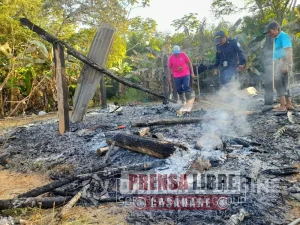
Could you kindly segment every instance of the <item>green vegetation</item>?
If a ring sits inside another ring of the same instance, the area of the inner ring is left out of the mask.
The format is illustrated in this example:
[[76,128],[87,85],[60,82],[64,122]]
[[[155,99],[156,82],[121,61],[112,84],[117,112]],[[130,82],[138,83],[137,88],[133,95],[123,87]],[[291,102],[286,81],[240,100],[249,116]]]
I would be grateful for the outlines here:
[[[179,44],[188,54],[194,62],[201,62],[205,64],[212,64],[215,56],[215,48],[213,40],[213,34],[218,28],[226,31],[230,37],[238,38],[246,53],[248,61],[247,70],[242,73],[245,81],[245,85],[250,84],[253,77],[261,76],[263,69],[261,44],[264,38],[262,31],[267,23],[271,20],[276,20],[283,25],[283,29],[293,36],[295,69],[299,71],[300,43],[300,6],[296,6],[296,0],[245,0],[243,9],[239,9],[228,0],[214,0],[210,8],[217,18],[234,13],[231,9],[250,11],[249,15],[243,18],[239,18],[234,25],[222,20],[218,25],[209,24],[210,19],[206,18],[200,21],[197,18],[197,14],[191,13],[173,21],[172,26],[177,30],[175,34],[161,33],[157,31],[157,23],[152,18],[130,17],[130,13],[137,7],[146,7],[151,4],[151,0],[98,0],[94,1],[84,0],[1,0],[0,6],[0,117],[22,114],[30,114],[41,110],[54,112],[57,108],[52,46],[30,30],[21,26],[18,19],[25,17],[67,43],[86,56],[96,31],[102,22],[108,23],[116,29],[114,40],[106,67],[119,76],[158,92],[162,92],[162,54],[171,54],[173,44]],[[107,94],[110,101],[128,102],[139,101],[143,102],[153,100],[153,97],[135,90],[126,87],[106,77]],[[66,69],[71,103],[83,63],[66,54]],[[200,77],[203,79],[209,77],[210,73],[206,72]],[[99,93],[94,97],[99,98]],[[97,98],[94,102],[100,102]]]

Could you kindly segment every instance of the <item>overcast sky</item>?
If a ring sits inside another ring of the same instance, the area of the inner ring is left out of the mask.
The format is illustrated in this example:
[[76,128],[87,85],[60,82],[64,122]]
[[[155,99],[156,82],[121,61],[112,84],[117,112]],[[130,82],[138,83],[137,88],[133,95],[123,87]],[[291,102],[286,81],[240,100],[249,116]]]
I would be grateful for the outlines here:
[[[180,0],[182,1],[176,0],[150,0],[150,7],[142,8],[135,8],[131,13],[130,17],[140,16],[144,18],[153,18],[158,24],[158,31],[165,32],[174,32],[174,28],[171,25],[172,21],[181,18],[185,15],[192,13],[198,13],[198,19],[201,20],[206,16],[208,24],[217,24],[218,20],[214,18],[210,11],[210,7],[213,0]],[[236,22],[239,18],[244,16],[245,14],[240,13],[234,15],[222,17],[227,21],[232,23]],[[235,5],[240,6],[240,7],[244,5],[244,0],[230,0]],[[300,0],[296,1],[299,2]]]

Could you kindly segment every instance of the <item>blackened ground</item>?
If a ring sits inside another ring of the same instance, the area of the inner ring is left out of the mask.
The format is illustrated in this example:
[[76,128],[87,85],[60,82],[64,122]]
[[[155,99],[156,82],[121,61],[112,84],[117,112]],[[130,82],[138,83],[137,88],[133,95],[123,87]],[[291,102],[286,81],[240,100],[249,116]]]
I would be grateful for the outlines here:
[[[249,177],[263,180],[279,178],[274,175],[264,174],[260,171],[271,168],[279,168],[285,166],[293,166],[299,163],[300,157],[300,143],[298,137],[300,133],[300,117],[297,106],[294,112],[295,124],[291,124],[286,114],[278,115],[271,111],[259,113],[264,108],[262,95],[251,98],[242,98],[243,107],[234,108],[230,111],[224,111],[220,105],[213,109],[205,109],[192,112],[189,116],[203,117],[203,123],[166,126],[156,126],[151,129],[152,133],[161,132],[167,140],[183,144],[188,147],[188,151],[177,150],[174,155],[167,159],[157,159],[153,157],[119,148],[114,148],[110,156],[111,168],[147,162],[162,161],[164,164],[159,171],[185,173],[188,165],[195,156],[200,155],[210,160],[213,166],[210,170],[215,171],[233,170],[239,171]],[[157,104],[150,106],[123,106],[123,113],[109,113],[107,109],[96,110],[89,112],[83,122],[70,124],[70,132],[63,135],[58,134],[58,124],[56,119],[31,124],[9,130],[2,138],[14,135],[15,139],[6,141],[1,151],[8,151],[11,155],[6,167],[15,169],[22,172],[35,171],[40,171],[48,174],[55,178],[90,170],[102,164],[104,157],[97,154],[96,149],[106,145],[106,138],[117,132],[123,132],[134,133],[137,129],[130,126],[132,122],[163,118],[174,118],[181,105],[173,104],[165,105]],[[279,177],[283,191],[275,193],[249,193],[246,203],[231,204],[228,211],[132,211],[128,216],[128,224],[214,224],[218,225],[225,224],[233,214],[238,213],[242,207],[251,215],[242,224],[256,225],[277,224],[287,224],[286,214],[289,210],[285,198],[292,198],[291,190],[295,193],[299,193],[300,189],[297,183],[290,182],[289,176]],[[200,136],[211,131],[218,133],[226,143],[230,145],[232,138],[237,137],[262,144],[258,146],[245,147],[241,150],[232,152],[237,158],[229,158],[225,150],[195,150],[195,142]],[[274,135],[281,127],[286,127],[294,133],[294,137],[282,131],[277,139]],[[97,187],[95,179],[90,195],[102,193]],[[91,202],[82,200],[83,204],[98,204],[95,200]],[[243,113],[246,110],[256,112],[248,115]],[[117,129],[118,125],[126,125],[125,129]],[[242,113],[236,113],[240,108]]]

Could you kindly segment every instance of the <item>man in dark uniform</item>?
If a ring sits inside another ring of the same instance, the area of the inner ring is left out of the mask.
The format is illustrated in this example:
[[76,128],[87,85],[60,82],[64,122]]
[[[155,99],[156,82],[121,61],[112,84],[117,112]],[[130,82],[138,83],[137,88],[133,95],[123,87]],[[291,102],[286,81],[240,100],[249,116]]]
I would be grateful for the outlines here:
[[223,31],[219,31],[215,33],[216,55],[216,61],[214,65],[214,74],[218,74],[218,69],[220,69],[220,80],[222,85],[225,85],[229,83],[236,74],[237,73],[237,69],[242,70],[246,67],[245,66],[246,61],[244,53],[239,44],[235,39],[227,38],[224,32]]

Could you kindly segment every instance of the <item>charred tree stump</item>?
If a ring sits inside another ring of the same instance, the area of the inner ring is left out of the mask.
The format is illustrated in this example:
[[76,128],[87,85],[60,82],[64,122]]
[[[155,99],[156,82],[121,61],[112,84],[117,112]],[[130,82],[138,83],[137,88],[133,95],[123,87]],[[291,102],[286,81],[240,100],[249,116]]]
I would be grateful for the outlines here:
[[69,130],[69,111],[68,94],[68,90],[66,78],[65,68],[64,51],[64,47],[58,42],[57,42],[53,44],[55,67],[56,84],[58,101],[58,106],[59,128],[59,133],[62,134]]
[[[85,64],[81,72],[81,75],[78,81],[74,97],[73,105],[74,109],[72,115],[72,121],[77,122],[82,121],[84,116],[87,112],[88,106],[94,95],[101,80],[101,89],[104,89],[105,83],[103,79],[103,74],[86,64]],[[88,54],[88,58],[92,60],[96,63],[104,67],[106,63],[108,57],[114,34],[115,30],[107,24],[102,23],[100,28],[96,34],[94,38]],[[104,96],[102,94],[101,96],[102,101]],[[101,105],[103,106],[103,100]]]
[[265,105],[272,105],[274,102],[274,93],[273,86],[274,88],[273,79],[273,54],[273,41],[271,37],[267,34],[266,37],[266,41],[264,49],[264,79],[265,83],[264,88],[264,95]]
[[5,200],[0,200],[0,210],[10,209],[19,208],[32,207],[32,208],[36,207],[40,207],[45,209],[50,208],[56,207],[57,206],[61,206],[65,204],[69,198],[67,197],[45,197],[41,198],[39,197],[37,198],[20,198]]
[[153,156],[159,158],[166,158],[173,154],[176,149],[175,145],[169,142],[155,139],[147,138],[136,135],[132,135],[120,132],[115,135],[110,139],[107,140],[108,144],[109,143],[115,142],[115,145],[126,149],[142,153]]

